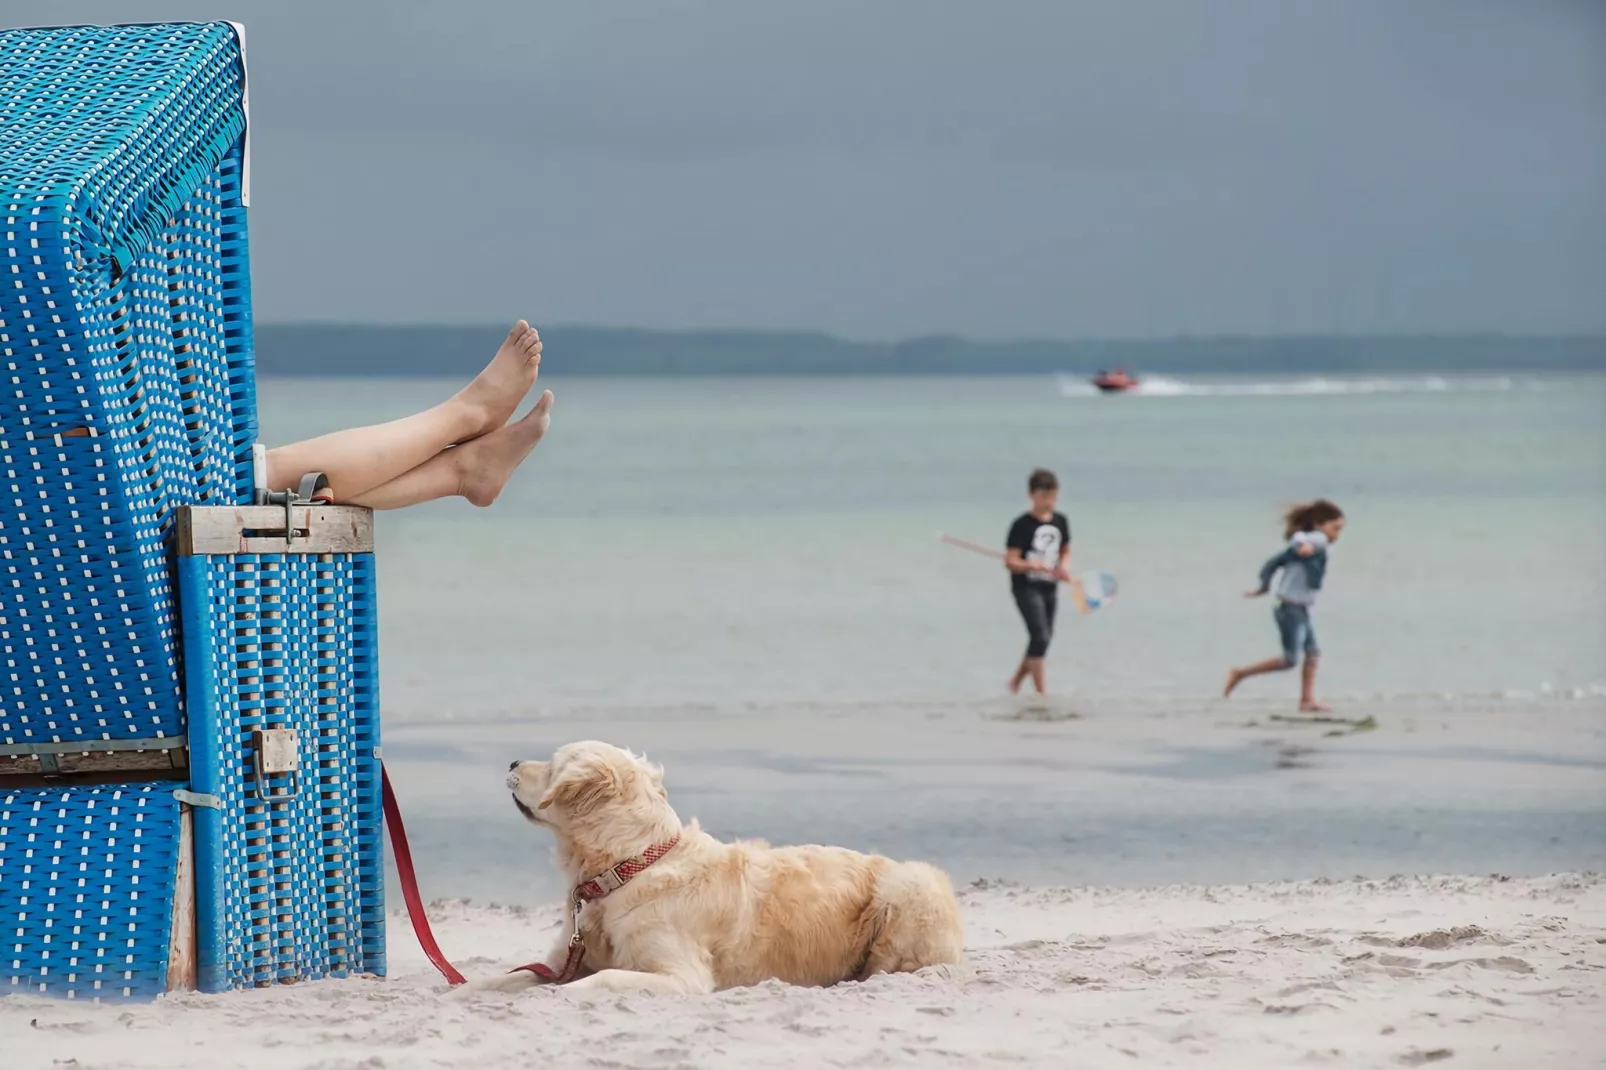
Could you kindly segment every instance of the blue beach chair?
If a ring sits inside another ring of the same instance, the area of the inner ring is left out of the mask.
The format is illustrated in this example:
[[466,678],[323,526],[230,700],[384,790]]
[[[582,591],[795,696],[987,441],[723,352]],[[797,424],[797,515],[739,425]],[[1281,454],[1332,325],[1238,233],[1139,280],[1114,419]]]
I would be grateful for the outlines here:
[[256,417],[248,244],[249,150],[243,31],[229,23],[0,30],[0,992],[133,1000],[192,985],[210,991],[385,969],[372,523],[366,510],[298,503],[290,493],[267,505],[253,475]]

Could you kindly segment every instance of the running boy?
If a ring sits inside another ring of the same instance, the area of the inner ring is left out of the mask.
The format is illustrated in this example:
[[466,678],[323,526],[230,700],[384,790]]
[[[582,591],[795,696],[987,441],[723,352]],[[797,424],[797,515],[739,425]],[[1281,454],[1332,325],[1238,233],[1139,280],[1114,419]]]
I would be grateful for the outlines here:
[[1071,536],[1067,518],[1056,510],[1059,483],[1053,472],[1040,468],[1033,471],[1028,480],[1031,508],[1012,523],[1006,541],[1005,566],[1011,574],[1011,588],[1018,608],[1026,624],[1029,637],[1027,650],[1008,686],[1016,693],[1029,675],[1038,694],[1045,692],[1044,661],[1052,635],[1057,601],[1057,583],[1064,581],[1077,585],[1069,570]]
[[1222,696],[1227,698],[1246,677],[1293,668],[1303,651],[1304,659],[1299,709],[1303,712],[1325,712],[1329,709],[1315,699],[1313,690],[1320,654],[1311,619],[1311,610],[1324,581],[1329,547],[1338,540],[1346,522],[1342,510],[1329,500],[1320,499],[1291,509],[1285,516],[1286,548],[1262,565],[1259,588],[1245,593],[1249,599],[1268,594],[1273,576],[1281,569],[1282,575],[1276,591],[1277,604],[1273,613],[1282,646],[1281,656],[1230,670]]

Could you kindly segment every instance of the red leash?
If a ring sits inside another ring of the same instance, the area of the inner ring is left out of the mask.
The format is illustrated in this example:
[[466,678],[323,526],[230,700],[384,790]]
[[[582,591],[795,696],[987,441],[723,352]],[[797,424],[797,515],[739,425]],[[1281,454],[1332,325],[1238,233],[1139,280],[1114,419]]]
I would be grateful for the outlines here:
[[[572,935],[563,967],[557,971],[537,961],[509,972],[528,971],[547,983],[564,984],[578,977],[585,951],[579,927],[579,911],[583,903],[602,898],[621,887],[673,849],[681,838],[678,833],[669,841],[649,847],[642,855],[628,859],[576,887],[570,901]],[[466,983],[466,979],[447,959],[435,940],[420,895],[409,845],[398,804],[386,769],[381,761],[383,813],[389,832],[397,870],[409,916],[417,938],[428,959],[453,987]]]
[[408,913],[418,940],[428,959],[453,987],[465,983],[466,979],[446,958],[434,938],[420,895],[409,845],[399,808],[387,771],[381,762],[384,818],[389,831],[395,861]]
[[680,842],[682,836],[678,833],[668,841],[651,846],[640,855],[626,860],[577,886],[570,900],[570,923],[572,934],[562,969],[555,971],[544,963],[535,962],[518,967],[509,972],[528,971],[547,983],[566,984],[578,978],[586,952],[580,927],[580,912],[585,903],[600,899],[617,890],[663,857]]

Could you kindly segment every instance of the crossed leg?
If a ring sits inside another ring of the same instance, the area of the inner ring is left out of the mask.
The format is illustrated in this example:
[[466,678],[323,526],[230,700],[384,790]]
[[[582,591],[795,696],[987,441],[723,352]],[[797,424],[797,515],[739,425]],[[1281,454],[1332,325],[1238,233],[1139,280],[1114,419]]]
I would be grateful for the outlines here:
[[488,505],[548,428],[553,395],[547,390],[530,414],[513,424],[507,423],[538,377],[542,347],[538,332],[522,319],[516,323],[489,364],[461,392],[429,410],[383,424],[344,430],[267,451],[268,487],[294,487],[307,472],[322,471],[328,478],[334,500],[381,509],[392,509],[459,494],[477,505]]
[[539,442],[549,427],[553,395],[546,390],[534,408],[523,418],[466,443],[444,449],[421,464],[376,487],[346,499],[350,503],[379,510],[395,509],[445,497],[461,496],[480,508],[492,505],[514,471]]

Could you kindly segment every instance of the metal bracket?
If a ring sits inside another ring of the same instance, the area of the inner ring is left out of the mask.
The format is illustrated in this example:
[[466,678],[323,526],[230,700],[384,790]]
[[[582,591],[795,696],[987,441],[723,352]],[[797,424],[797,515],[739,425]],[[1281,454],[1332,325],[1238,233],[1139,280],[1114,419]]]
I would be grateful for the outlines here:
[[[259,799],[265,802],[276,802],[295,798],[299,793],[299,756],[297,730],[288,728],[253,730],[251,739],[252,747],[253,791]],[[273,794],[267,788],[267,778],[273,775],[289,775],[290,781],[285,790]]]
[[297,537],[297,529],[294,522],[292,507],[296,505],[306,505],[329,501],[330,496],[319,497],[320,493],[330,486],[327,476],[322,471],[304,474],[297,489],[287,489],[283,491],[273,491],[259,487],[255,492],[256,505],[283,505],[285,521],[285,540],[287,544],[293,543]]
[[180,802],[191,806],[219,810],[223,808],[222,802],[217,795],[191,792],[185,789],[175,789],[172,794]]

